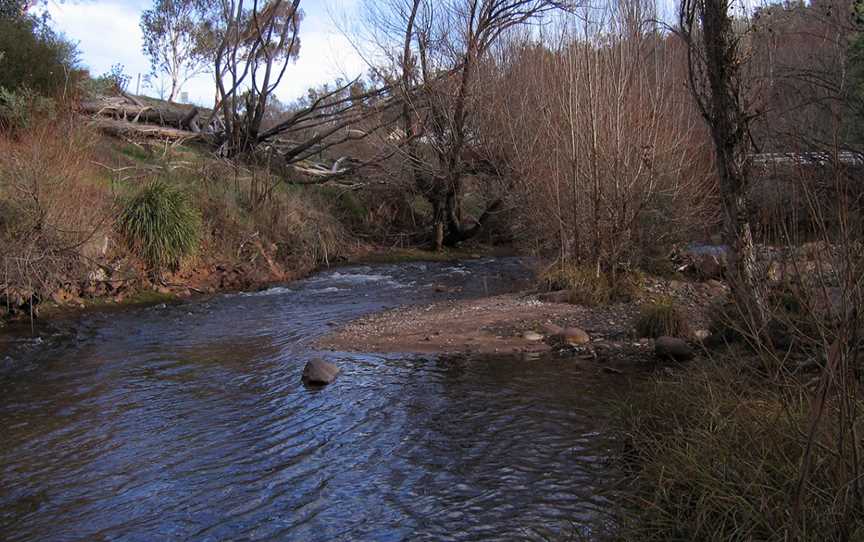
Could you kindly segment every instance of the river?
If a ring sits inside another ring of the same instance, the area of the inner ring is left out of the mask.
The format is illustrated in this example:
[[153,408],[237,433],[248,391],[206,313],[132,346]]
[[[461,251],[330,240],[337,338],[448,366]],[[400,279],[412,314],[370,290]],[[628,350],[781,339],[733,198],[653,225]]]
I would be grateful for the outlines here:
[[[624,386],[620,377],[587,370],[559,356],[429,356],[316,352],[309,344],[332,327],[364,314],[407,303],[492,294],[523,286],[528,271],[518,259],[485,259],[458,263],[414,263],[347,267],[323,272],[286,286],[248,294],[231,294],[173,304],[94,313],[42,331],[37,338],[6,334],[0,354],[0,541],[98,540],[551,540],[590,536],[591,525],[607,507],[609,441],[605,435],[606,399]],[[343,369],[336,383],[318,391],[304,387],[299,380],[306,360],[321,355]]]

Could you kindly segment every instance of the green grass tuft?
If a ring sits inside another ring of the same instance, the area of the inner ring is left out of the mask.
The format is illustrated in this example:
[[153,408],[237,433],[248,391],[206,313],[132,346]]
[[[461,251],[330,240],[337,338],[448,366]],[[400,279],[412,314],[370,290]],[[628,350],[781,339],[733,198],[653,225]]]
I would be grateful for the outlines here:
[[666,298],[643,306],[635,325],[638,336],[655,338],[661,336],[684,337],[690,332],[686,317],[682,313],[675,305],[673,300]]
[[569,303],[590,306],[595,306],[609,303],[612,297],[612,290],[606,275],[602,273],[598,275],[590,266],[565,266],[552,269],[543,274],[541,278],[546,288],[551,291],[558,290],[569,290]]
[[198,245],[201,216],[197,209],[193,206],[187,193],[161,180],[154,180],[126,203],[118,220],[118,226],[130,247],[135,251],[155,270],[167,267],[177,269],[184,258],[194,253]]

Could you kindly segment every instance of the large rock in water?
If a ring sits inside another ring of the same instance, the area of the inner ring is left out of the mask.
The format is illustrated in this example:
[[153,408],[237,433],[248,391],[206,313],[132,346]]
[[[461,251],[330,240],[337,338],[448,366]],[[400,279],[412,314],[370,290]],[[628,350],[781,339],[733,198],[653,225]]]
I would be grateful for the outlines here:
[[684,340],[668,336],[662,336],[655,340],[655,354],[660,358],[666,360],[671,360],[681,362],[691,360],[694,356],[694,352],[690,345]]
[[333,382],[341,370],[335,365],[319,358],[316,358],[309,361],[304,368],[302,378],[304,384],[315,386],[321,386],[329,384]]

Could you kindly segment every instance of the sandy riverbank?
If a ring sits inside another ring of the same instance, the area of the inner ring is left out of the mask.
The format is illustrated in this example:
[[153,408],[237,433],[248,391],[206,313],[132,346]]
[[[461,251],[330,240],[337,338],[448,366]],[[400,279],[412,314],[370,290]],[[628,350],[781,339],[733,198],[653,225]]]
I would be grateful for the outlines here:
[[[605,352],[634,353],[642,351],[650,345],[634,336],[634,325],[640,310],[641,302],[620,303],[599,307],[593,307],[543,301],[534,293],[512,293],[479,299],[451,300],[392,309],[355,320],[335,330],[318,341],[317,346],[323,349],[342,351],[392,353],[520,353],[549,351],[552,347],[547,342],[550,327],[577,327],[586,331],[592,340],[584,349],[594,355]],[[718,295],[716,287],[709,284],[658,280],[648,287],[646,301],[654,295],[673,295],[689,315],[695,327],[705,326],[703,310],[706,301]],[[525,334],[532,331],[542,335],[544,340],[527,340]]]

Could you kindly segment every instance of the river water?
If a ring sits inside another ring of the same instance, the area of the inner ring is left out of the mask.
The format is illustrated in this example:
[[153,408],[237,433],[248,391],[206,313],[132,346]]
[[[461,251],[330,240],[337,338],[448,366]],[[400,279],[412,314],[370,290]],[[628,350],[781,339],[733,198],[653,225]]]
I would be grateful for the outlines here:
[[[0,349],[0,541],[94,540],[551,540],[590,535],[591,524],[608,505],[603,490],[609,479],[604,401],[622,385],[620,378],[582,369],[571,360],[550,355],[545,357],[377,355],[317,352],[308,345],[332,326],[387,307],[450,297],[471,297],[517,288],[528,273],[518,259],[500,259],[469,262],[359,266],[324,272],[291,285],[248,294],[233,294],[176,304],[91,314],[34,338],[7,336]],[[335,383],[321,390],[306,389],[299,381],[306,360],[321,355],[343,370]],[[436,293],[436,284],[458,289],[458,293]]]

